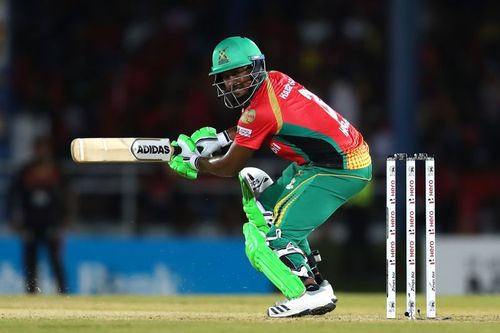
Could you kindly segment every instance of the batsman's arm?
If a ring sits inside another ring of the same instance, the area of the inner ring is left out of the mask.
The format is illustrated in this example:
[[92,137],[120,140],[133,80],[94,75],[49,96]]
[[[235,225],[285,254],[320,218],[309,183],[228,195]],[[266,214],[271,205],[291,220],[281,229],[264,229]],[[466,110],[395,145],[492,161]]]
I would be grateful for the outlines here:
[[224,156],[210,158],[206,157],[198,157],[196,160],[196,166],[199,171],[212,174],[223,177],[232,177],[238,175],[238,172],[245,166],[252,156],[254,152],[254,150],[233,143]]
[[236,135],[237,130],[237,126],[234,126],[230,128],[225,131],[229,137],[231,141],[234,141],[234,139]]

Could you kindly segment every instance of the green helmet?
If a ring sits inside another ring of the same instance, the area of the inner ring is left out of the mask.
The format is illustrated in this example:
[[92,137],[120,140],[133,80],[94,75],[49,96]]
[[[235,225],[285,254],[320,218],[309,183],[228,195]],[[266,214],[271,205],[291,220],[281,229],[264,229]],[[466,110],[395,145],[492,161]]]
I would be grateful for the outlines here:
[[[229,37],[221,41],[215,48],[212,55],[212,66],[209,75],[215,77],[213,85],[217,88],[218,97],[223,97],[225,105],[229,108],[234,108],[242,106],[249,101],[257,89],[267,76],[265,65],[265,58],[255,43],[246,37],[235,36]],[[248,92],[243,96],[237,98],[234,91],[226,91],[225,85],[219,74],[227,71],[246,66],[251,66],[251,71],[249,75],[252,79],[250,86],[245,88]]]
[[212,56],[212,66],[209,75],[210,76],[223,72],[248,65],[252,64],[254,60],[264,59],[264,55],[253,41],[245,37],[238,37],[230,37],[223,40],[215,47]]

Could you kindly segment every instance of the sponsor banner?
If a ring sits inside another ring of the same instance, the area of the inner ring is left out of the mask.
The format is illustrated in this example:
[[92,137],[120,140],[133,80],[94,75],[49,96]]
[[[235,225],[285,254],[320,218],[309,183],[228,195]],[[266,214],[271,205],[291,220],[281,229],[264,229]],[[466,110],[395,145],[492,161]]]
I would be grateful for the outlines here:
[[[244,252],[244,240],[237,238],[216,238],[212,239],[194,238],[169,238],[165,237],[145,238],[91,237],[67,237],[64,244],[64,265],[70,293],[81,294],[149,294],[153,295],[168,294],[212,293],[267,293],[274,290],[271,284],[263,275],[252,268]],[[0,238],[0,294],[24,293],[24,279],[22,271],[21,243],[17,238],[11,237]],[[42,253],[39,268],[40,288],[43,293],[54,293],[55,289],[46,253]]]

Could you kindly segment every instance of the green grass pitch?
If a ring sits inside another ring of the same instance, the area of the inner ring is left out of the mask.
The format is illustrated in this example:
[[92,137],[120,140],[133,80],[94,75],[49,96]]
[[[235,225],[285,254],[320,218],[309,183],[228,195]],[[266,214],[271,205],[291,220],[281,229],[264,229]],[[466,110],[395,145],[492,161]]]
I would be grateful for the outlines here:
[[[327,315],[285,319],[269,319],[266,315],[267,307],[280,299],[280,295],[250,296],[161,296],[153,297],[135,296],[0,296],[0,333],[63,332],[94,332],[119,333],[142,332],[149,333],[164,332],[215,332],[219,333],[232,332],[311,332],[315,333],[330,332],[338,333],[349,332],[424,332],[429,333],[500,332],[500,295],[462,296],[458,297],[442,296],[437,299],[439,320],[420,320],[410,321],[403,317],[404,295],[398,295],[398,305],[399,317],[395,320],[385,320],[385,295],[381,294],[340,293],[337,309]],[[418,295],[417,308],[424,303],[423,295]],[[426,309],[421,308],[422,317]]]

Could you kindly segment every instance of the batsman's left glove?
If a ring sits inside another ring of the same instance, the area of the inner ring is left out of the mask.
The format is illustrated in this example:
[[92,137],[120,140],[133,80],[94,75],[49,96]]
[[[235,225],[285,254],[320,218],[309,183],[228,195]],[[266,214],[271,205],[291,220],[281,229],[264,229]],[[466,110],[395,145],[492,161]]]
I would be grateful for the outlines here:
[[196,146],[190,137],[181,133],[176,141],[172,141],[172,146],[181,148],[181,153],[171,159],[168,163],[171,169],[183,177],[192,180],[196,179],[198,174],[198,170],[196,164],[196,160],[200,157],[196,150]]

